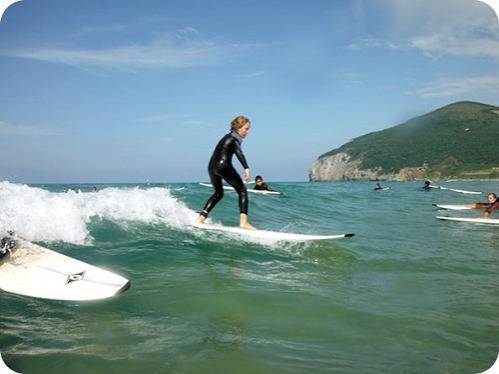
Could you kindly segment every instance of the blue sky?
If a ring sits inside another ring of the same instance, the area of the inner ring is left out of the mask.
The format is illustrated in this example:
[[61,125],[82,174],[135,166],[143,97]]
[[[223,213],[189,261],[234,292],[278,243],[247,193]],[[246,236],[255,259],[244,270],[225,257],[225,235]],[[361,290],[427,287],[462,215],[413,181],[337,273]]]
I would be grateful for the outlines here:
[[318,156],[360,135],[396,125],[410,118],[456,101],[471,100],[499,106],[499,26],[495,13],[486,5],[475,0],[391,0],[277,1],[273,0],[221,1],[101,1],[37,1],[23,0],[8,8],[0,23],[0,143],[3,155],[0,160],[0,179],[23,183],[92,182],[183,182],[207,180],[206,166],[216,142],[225,134],[233,117],[242,113],[251,119],[253,127],[243,146],[253,175],[260,174],[270,181],[308,180],[308,168]]

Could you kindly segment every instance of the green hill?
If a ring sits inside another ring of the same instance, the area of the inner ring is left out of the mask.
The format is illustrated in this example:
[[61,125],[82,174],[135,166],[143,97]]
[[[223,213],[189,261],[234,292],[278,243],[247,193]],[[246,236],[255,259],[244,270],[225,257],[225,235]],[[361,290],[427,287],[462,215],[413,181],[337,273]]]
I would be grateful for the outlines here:
[[478,178],[499,178],[499,107],[471,102],[458,102],[390,128],[358,137],[340,147],[320,156],[318,160],[340,153],[347,153],[354,160],[360,161],[360,169],[378,170],[378,174],[398,173],[402,168],[413,167],[423,171],[424,176]]

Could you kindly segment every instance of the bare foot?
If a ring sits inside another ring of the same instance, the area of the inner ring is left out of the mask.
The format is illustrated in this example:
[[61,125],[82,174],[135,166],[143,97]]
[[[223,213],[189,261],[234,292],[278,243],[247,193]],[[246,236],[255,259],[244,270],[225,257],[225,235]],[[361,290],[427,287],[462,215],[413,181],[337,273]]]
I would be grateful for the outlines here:
[[241,213],[240,216],[240,228],[248,229],[252,230],[256,230],[255,229],[249,222],[248,219],[248,215],[246,214]]
[[202,224],[204,224],[206,220],[206,217],[202,216],[204,215],[199,215],[198,220],[197,218],[197,223]]

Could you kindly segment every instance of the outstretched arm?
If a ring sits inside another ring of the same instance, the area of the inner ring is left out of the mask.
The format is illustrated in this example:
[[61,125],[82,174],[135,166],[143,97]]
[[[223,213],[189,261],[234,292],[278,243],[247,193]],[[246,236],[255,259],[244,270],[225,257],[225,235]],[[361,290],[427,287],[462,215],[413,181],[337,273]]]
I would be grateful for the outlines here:
[[475,209],[485,209],[491,206],[489,205],[491,204],[485,203],[476,203],[471,206]]

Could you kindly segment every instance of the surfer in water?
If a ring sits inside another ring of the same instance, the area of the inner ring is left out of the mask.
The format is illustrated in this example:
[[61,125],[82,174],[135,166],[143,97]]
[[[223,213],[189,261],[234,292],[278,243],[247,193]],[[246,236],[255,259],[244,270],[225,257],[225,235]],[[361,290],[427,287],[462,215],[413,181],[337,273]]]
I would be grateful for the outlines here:
[[383,188],[379,182],[377,183],[376,184],[374,188],[374,191],[378,191],[383,189]]
[[422,188],[427,191],[430,190],[431,190],[432,186],[431,185],[431,181],[429,180],[425,180],[424,182],[424,186]]
[[255,185],[254,189],[256,190],[263,191],[274,191],[266,184],[261,176],[256,176],[255,181]]
[[242,141],[248,135],[251,125],[250,120],[243,116],[237,116],[231,123],[231,131],[222,138],[216,146],[208,166],[208,171],[211,182],[214,188],[214,192],[205,205],[198,218],[198,222],[202,224],[204,223],[209,213],[223,197],[224,193],[222,179],[232,186],[238,194],[239,198],[240,220],[240,228],[255,229],[248,221],[248,200],[247,189],[240,176],[232,165],[232,156],[235,154],[244,169],[244,181],[248,182],[251,178],[248,164],[242,151],[241,146]]
[[491,192],[487,194],[488,203],[475,203],[473,206],[474,209],[485,209],[484,216],[484,218],[491,218],[493,212],[495,212],[499,207],[499,201],[496,194]]

